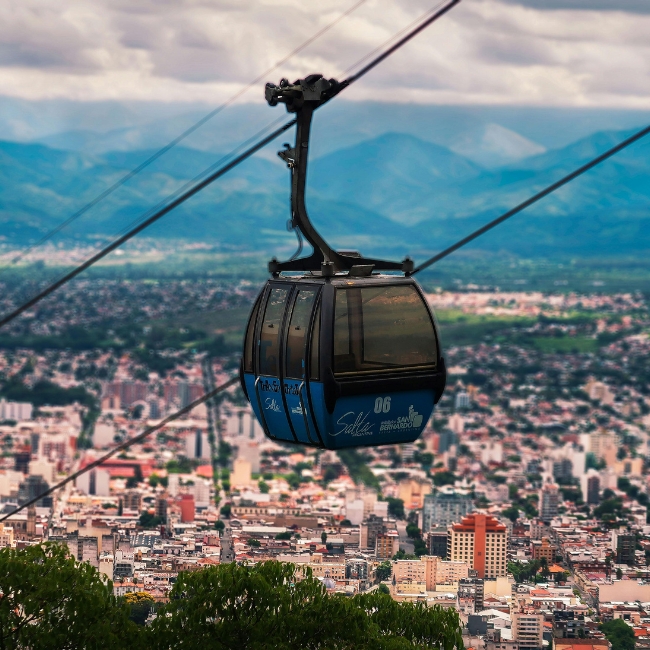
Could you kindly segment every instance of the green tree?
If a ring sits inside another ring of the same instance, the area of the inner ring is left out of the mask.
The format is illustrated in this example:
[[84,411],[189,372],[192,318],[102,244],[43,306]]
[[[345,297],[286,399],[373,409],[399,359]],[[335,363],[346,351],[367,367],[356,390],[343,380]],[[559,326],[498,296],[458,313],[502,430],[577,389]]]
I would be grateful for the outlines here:
[[219,519],[215,522],[214,527],[219,533],[223,532],[225,528],[225,525],[223,521]]
[[259,489],[262,494],[265,494],[269,493],[270,487],[265,481],[259,481],[258,486]]
[[385,561],[377,566],[376,570],[376,574],[377,580],[382,581],[387,580],[391,576],[392,572],[392,565],[390,561]]
[[421,539],[421,533],[420,528],[416,525],[418,524],[410,523],[406,525],[406,533],[409,538],[414,539]]
[[387,497],[388,505],[388,513],[397,519],[405,519],[404,501],[402,499],[391,497]]
[[328,537],[326,532],[324,530],[321,534],[321,542],[324,544],[326,544],[327,538]]
[[208,648],[294,649],[339,648],[403,650],[434,646],[440,650],[459,650],[463,647],[459,617],[455,611],[418,604],[398,603],[382,593],[361,594],[351,598],[336,594],[330,595],[319,581],[308,570],[301,574],[294,565],[275,562],[264,562],[253,566],[240,566],[234,563],[212,567],[201,571],[181,573],[170,594],[170,602],[161,609],[151,627],[151,647],[157,650]]
[[437,473],[433,474],[432,479],[435,486],[441,486],[449,484],[453,485],[458,478],[451,472],[445,470]]
[[226,518],[230,518],[232,508],[231,504],[227,503],[225,505],[221,507],[220,512],[221,516]]
[[388,586],[384,584],[380,584],[377,591],[382,594],[390,595],[390,590]]
[[275,539],[278,540],[290,540],[293,534],[289,531],[284,531],[286,532],[281,532],[275,535]]
[[163,522],[162,518],[158,516],[153,515],[148,512],[143,512],[140,516],[139,521],[139,525],[145,528],[151,529],[160,526]]
[[20,550],[5,548],[0,551],[0,648],[7,649],[28,648],[35,650],[133,648],[138,646],[139,630],[129,619],[129,606],[119,603],[113,595],[112,584],[104,579],[89,563],[77,564],[65,547],[53,544],[31,546]]
[[124,601],[130,608],[130,620],[143,627],[150,612],[153,608],[155,604],[154,598],[149,594],[145,592],[133,592],[125,594]]
[[261,547],[261,543],[259,540],[252,538],[248,540],[248,545],[252,548],[259,548]]
[[612,645],[612,650],[634,650],[635,644],[635,638],[633,629],[621,619],[607,621],[602,626],[602,630],[608,640]]

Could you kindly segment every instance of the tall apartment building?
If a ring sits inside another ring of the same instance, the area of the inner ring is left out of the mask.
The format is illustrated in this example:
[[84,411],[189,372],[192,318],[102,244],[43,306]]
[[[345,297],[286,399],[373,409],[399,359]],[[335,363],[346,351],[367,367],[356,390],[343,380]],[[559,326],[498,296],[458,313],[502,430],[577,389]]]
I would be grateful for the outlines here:
[[461,521],[462,518],[470,513],[472,509],[472,498],[466,493],[447,488],[443,489],[434,494],[428,494],[424,497],[423,514],[423,531],[427,532],[438,526],[447,527],[453,523]]
[[555,480],[561,483],[567,483],[573,478],[573,464],[571,460],[567,458],[563,458],[553,463],[553,476]]
[[478,613],[484,609],[484,580],[477,578],[468,578],[459,579],[458,586],[458,602],[460,607],[460,611],[470,614]]
[[519,644],[520,650],[541,650],[543,642],[544,616],[541,614],[519,612],[512,614],[512,621],[513,637]]
[[387,531],[382,517],[379,517],[371,513],[362,523],[360,526],[360,543],[359,548],[364,549],[371,549],[375,548],[377,540],[377,536]]
[[560,496],[558,486],[552,483],[545,483],[542,487],[539,494],[539,515],[542,521],[547,523],[557,516],[560,499]]
[[616,553],[616,564],[626,564],[633,567],[635,563],[636,540],[636,536],[633,534],[626,531],[622,532],[616,531],[612,531],[612,548]]
[[587,472],[581,479],[581,487],[584,501],[588,505],[598,505],[600,502],[600,477],[596,469],[590,468]]
[[446,527],[436,527],[431,529],[427,535],[427,540],[429,555],[435,556],[446,559],[448,554],[447,543],[448,545],[448,536]]
[[389,531],[387,532],[378,534],[376,538],[376,551],[375,555],[378,560],[384,560],[391,559],[399,551],[399,536],[397,531]]
[[507,528],[493,517],[489,515],[474,513],[463,518],[460,523],[453,524],[448,530],[448,556],[450,560],[467,563],[471,569],[476,569],[479,578],[488,578],[506,576]]

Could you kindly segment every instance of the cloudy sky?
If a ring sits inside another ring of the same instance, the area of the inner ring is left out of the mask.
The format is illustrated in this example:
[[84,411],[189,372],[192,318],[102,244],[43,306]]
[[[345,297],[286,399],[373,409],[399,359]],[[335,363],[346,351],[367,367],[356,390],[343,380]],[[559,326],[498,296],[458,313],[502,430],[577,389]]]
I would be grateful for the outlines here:
[[[0,4],[0,93],[27,99],[61,98],[83,100],[151,100],[219,103],[361,0],[57,0],[4,0]],[[650,0],[463,0],[459,6],[346,93],[348,98],[454,104],[458,103],[610,107],[650,109]],[[433,6],[438,0],[365,0],[346,18],[270,76],[274,81],[285,75],[292,78],[316,71],[339,77],[358,60]]]

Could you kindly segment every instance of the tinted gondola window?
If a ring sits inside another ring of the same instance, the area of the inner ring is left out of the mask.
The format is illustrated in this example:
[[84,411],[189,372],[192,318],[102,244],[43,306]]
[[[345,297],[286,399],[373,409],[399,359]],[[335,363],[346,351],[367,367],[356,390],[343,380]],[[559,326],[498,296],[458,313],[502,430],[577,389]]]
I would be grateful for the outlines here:
[[311,313],[316,295],[316,291],[312,289],[301,289],[298,293],[294,303],[286,341],[286,376],[295,379],[303,379],[305,375],[305,352]]
[[288,288],[275,287],[271,291],[266,305],[260,337],[260,358],[259,373],[263,375],[278,376],[279,343],[282,318],[289,290]]
[[437,344],[432,322],[425,304],[414,286],[410,285],[390,286],[338,288],[336,294],[334,343],[334,373],[369,372],[386,371],[419,366],[431,366],[437,363]]
[[244,349],[244,372],[253,373],[253,363],[254,341],[255,328],[260,304],[260,299],[258,298],[252,310],[246,334]]

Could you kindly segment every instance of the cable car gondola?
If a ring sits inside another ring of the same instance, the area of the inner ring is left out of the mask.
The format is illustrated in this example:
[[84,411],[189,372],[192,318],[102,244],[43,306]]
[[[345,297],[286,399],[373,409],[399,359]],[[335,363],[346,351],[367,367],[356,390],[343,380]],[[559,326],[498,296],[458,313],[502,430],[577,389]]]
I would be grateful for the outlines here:
[[304,199],[310,127],[313,111],[341,90],[342,84],[315,74],[290,84],[283,79],[279,86],[266,84],[266,98],[271,106],[282,103],[297,116],[296,144],[278,153],[292,171],[291,224],[313,247],[312,256],[280,262],[274,259],[269,263],[270,279],[255,302],[247,326],[240,369],[241,385],[266,435],[274,440],[332,449],[413,442],[421,434],[446,384],[446,371],[434,317],[417,282],[410,275],[414,264],[407,257],[402,263],[366,258],[357,253],[333,251],[309,221]]

